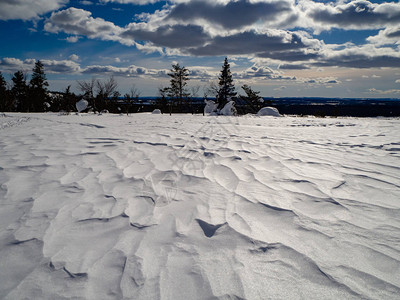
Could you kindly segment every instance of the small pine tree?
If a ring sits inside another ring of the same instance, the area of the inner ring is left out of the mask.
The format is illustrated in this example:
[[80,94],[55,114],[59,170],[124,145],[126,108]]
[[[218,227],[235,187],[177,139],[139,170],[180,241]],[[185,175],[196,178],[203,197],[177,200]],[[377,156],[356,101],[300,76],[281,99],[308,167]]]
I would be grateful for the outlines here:
[[249,107],[252,113],[255,113],[259,111],[263,105],[264,100],[260,95],[259,97],[260,92],[259,91],[257,92],[252,89],[249,85],[246,84],[241,87],[245,91],[246,95],[240,95],[240,98],[244,100]]
[[167,74],[171,77],[170,82],[170,86],[168,89],[168,96],[172,98],[176,99],[178,105],[181,106],[183,102],[183,99],[188,97],[190,95],[189,94],[186,90],[187,81],[189,80],[189,73],[188,69],[183,66],[181,68],[179,64],[176,64],[172,65],[171,73]]
[[219,77],[219,88],[217,98],[218,105],[218,109],[222,109],[228,101],[229,98],[236,96],[235,88],[233,82],[232,75],[230,69],[230,65],[227,58],[225,58],[224,63],[222,67],[221,74]]
[[39,112],[44,111],[44,104],[48,99],[47,88],[49,85],[47,81],[46,76],[44,70],[44,66],[39,59],[35,64],[29,86],[29,92],[30,100],[29,109],[32,111]]
[[24,112],[28,111],[27,96],[28,91],[28,87],[26,83],[26,77],[22,71],[18,71],[16,72],[15,72],[12,78],[13,86],[11,90],[11,92],[14,104],[16,111],[23,112]]
[[159,88],[158,86],[158,95],[159,95],[156,101],[158,107],[162,112],[163,113],[167,113],[168,109],[167,108],[170,103],[168,101],[167,97],[169,90],[169,88],[160,86]]
[[69,112],[74,111],[75,109],[75,104],[77,99],[75,95],[75,94],[70,91],[71,87],[71,85],[69,85],[63,94],[62,98],[62,102],[61,109],[66,111]]

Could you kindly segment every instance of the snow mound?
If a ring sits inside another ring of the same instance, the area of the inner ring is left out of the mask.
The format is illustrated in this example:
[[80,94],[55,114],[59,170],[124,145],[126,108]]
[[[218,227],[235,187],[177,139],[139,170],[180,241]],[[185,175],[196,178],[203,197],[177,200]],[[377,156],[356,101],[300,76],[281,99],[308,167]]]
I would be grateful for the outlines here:
[[88,107],[88,101],[84,100],[84,99],[81,100],[76,103],[76,109],[79,111],[77,112],[81,112],[87,109]]
[[282,117],[282,116],[276,108],[272,107],[263,107],[258,111],[257,116],[267,116]]
[[156,109],[152,111],[152,114],[161,114],[161,110],[160,109]]

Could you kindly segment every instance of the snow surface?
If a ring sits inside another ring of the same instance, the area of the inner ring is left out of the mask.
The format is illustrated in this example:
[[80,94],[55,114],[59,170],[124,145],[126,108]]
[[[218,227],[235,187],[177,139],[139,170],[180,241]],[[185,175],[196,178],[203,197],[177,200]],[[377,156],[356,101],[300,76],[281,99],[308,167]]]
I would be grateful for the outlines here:
[[128,116],[87,114],[62,116],[55,114],[8,114],[0,120],[0,299],[319,299],[400,299],[400,119],[308,118],[209,117],[186,115],[155,115],[148,113]]

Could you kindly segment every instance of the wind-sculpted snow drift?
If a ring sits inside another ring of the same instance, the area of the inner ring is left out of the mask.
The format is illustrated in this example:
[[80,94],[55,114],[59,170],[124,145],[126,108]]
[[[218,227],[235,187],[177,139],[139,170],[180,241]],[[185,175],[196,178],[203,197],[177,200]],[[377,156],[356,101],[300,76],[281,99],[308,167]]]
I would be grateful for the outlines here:
[[58,116],[54,114],[7,114],[7,125],[0,128],[0,299],[327,299],[400,299],[400,152],[399,119],[334,119],[253,117],[216,117],[140,114],[128,116],[108,115]]

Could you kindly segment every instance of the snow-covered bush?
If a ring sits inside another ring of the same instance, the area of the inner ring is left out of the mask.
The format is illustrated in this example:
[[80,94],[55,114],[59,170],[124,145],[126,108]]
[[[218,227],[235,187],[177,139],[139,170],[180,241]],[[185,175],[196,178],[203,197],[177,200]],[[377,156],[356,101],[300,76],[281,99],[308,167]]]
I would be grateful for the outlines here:
[[226,103],[224,107],[218,111],[218,115],[232,116],[237,115],[237,111],[235,106],[235,102],[232,100],[230,100],[230,101]]
[[87,109],[88,107],[88,101],[83,99],[79,101],[75,104],[77,110],[79,111],[77,112],[81,112]]
[[207,104],[206,105],[204,108],[204,114],[207,115],[215,115],[217,111],[218,103],[217,103],[212,100],[205,100],[203,101]]
[[237,115],[237,111],[235,107],[235,101],[233,101],[230,97],[228,101],[222,109],[218,109],[218,103],[217,103],[212,100],[205,100],[206,105],[204,109],[204,114],[211,115],[223,115],[228,116]]

